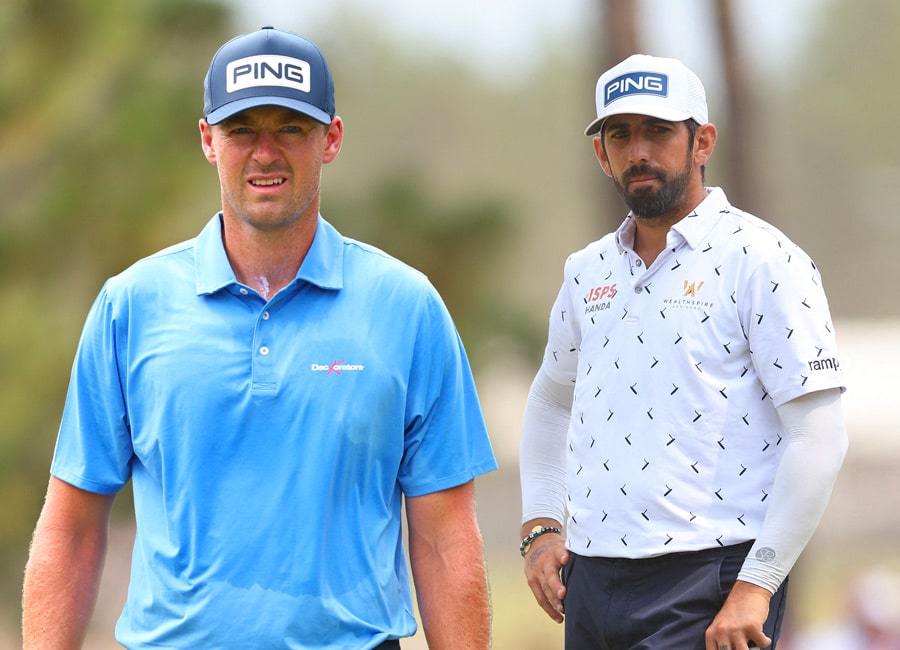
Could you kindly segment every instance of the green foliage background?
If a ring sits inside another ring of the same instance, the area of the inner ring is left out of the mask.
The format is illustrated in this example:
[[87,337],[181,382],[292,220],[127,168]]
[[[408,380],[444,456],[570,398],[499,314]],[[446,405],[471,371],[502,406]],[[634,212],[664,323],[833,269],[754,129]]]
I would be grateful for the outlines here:
[[[39,2],[12,0],[0,6],[0,38],[5,54],[0,60],[0,271],[5,280],[0,287],[0,498],[0,581],[4,603],[16,603],[28,538],[40,505],[71,361],[83,319],[104,278],[186,228],[177,223],[196,202],[198,185],[204,184],[196,148],[197,81],[226,21],[220,5],[208,3],[156,2],[108,3],[91,0]],[[13,614],[18,607],[2,606],[0,611]]]

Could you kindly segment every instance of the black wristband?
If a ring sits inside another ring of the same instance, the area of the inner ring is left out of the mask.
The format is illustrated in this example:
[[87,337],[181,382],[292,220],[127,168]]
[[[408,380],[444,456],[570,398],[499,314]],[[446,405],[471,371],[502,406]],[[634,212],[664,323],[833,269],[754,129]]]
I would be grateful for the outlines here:
[[548,527],[540,526],[534,528],[522,541],[520,545],[520,554],[524,557],[533,541],[543,534],[552,533],[560,534],[561,532],[560,528],[556,527]]

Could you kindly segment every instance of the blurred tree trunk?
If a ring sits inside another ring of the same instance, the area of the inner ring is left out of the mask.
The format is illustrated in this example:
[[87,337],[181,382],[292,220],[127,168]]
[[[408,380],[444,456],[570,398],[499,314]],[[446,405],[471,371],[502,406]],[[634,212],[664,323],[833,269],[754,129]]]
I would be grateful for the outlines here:
[[606,50],[603,54],[604,70],[632,54],[640,52],[638,33],[637,3],[618,0],[603,0],[603,14],[605,18],[605,40]]
[[727,193],[732,203],[752,212],[762,213],[766,209],[763,191],[753,158],[752,120],[755,110],[748,70],[741,52],[732,0],[714,0],[714,5],[719,47],[723,68],[723,80],[726,98],[725,112],[722,117],[727,129],[720,151],[726,155],[727,173]]
[[[755,109],[748,69],[741,53],[733,0],[713,0],[709,6],[714,15],[719,55],[712,57],[722,61],[722,74],[725,99],[723,109],[711,119],[722,128],[723,135],[717,155],[723,158],[721,167],[723,172],[715,184],[722,184],[734,204],[753,212],[765,213],[767,208],[764,189],[754,160],[753,119]],[[600,22],[595,48],[596,67],[592,82],[605,70],[632,54],[644,51],[640,36],[638,3],[624,0],[598,0],[598,18]],[[609,184],[598,178],[594,184],[604,231],[617,227],[624,213],[622,201]]]
[[[597,31],[596,52],[597,69],[593,71],[593,85],[604,71],[631,55],[642,51],[638,33],[638,4],[630,1],[614,0],[600,0],[598,16],[601,24]],[[614,230],[619,226],[627,211],[620,197],[598,165],[594,184],[600,216],[598,225],[603,232]]]

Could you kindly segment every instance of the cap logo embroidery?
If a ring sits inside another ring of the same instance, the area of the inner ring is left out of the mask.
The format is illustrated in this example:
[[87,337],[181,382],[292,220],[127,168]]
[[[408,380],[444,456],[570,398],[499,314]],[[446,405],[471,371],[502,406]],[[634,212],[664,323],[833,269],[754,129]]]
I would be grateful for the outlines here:
[[607,83],[604,89],[604,106],[608,106],[612,102],[626,96],[641,94],[664,97],[668,96],[668,75],[648,72],[632,72],[618,77]]
[[310,64],[305,61],[291,57],[276,55],[258,55],[235,60],[226,65],[226,92],[231,93],[255,87],[276,86],[290,88],[306,93],[310,92]]

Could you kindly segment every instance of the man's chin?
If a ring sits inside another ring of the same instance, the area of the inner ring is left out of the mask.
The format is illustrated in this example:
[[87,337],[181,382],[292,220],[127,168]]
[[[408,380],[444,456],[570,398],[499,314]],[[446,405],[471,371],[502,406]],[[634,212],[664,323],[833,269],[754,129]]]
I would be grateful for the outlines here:
[[646,210],[655,211],[659,202],[657,192],[650,188],[643,189],[645,190],[631,191],[625,196],[625,202],[634,213],[641,214]]

